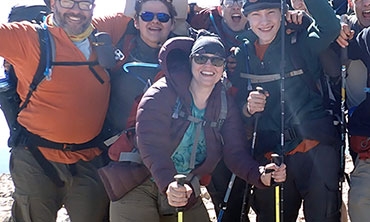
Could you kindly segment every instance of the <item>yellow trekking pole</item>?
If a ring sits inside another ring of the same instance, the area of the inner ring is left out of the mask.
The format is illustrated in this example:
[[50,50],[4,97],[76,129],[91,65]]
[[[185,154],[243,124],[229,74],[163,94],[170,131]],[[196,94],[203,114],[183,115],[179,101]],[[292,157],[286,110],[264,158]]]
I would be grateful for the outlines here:
[[[282,184],[275,186],[275,214],[276,222],[280,222],[281,219],[282,221],[282,209],[281,205],[283,204],[281,200],[282,200],[282,192],[280,192],[282,188]],[[271,154],[272,162],[279,166],[283,163],[283,157],[278,155],[279,154]]]
[[[186,176],[182,174],[178,174],[174,176],[174,179],[177,181],[178,185],[183,186],[184,186],[186,178]],[[177,207],[176,210],[178,214],[178,222],[183,222],[183,212],[184,208],[182,207]]]

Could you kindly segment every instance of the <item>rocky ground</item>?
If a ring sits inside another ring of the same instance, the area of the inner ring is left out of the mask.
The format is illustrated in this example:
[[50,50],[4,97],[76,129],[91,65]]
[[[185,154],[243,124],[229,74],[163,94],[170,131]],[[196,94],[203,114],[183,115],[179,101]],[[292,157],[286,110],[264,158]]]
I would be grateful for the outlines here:
[[[0,177],[0,222],[10,222],[11,208],[12,202],[13,202],[12,198],[12,194],[14,189],[13,184],[11,178],[9,174],[1,174]],[[216,216],[212,202],[206,190],[203,187],[202,192],[203,196],[203,200],[208,210],[212,222],[217,222]],[[68,214],[64,208],[58,212],[57,222],[69,222]],[[343,185],[344,190],[343,193],[343,200],[346,207],[348,198],[347,194],[348,192],[348,184],[346,181]],[[349,155],[346,159],[346,172],[349,173],[353,168],[352,160],[351,162]],[[251,222],[255,221],[255,215],[252,209],[249,213],[249,217]],[[305,221],[302,211],[301,211],[297,220],[297,222],[301,222]],[[342,222],[347,220],[343,219],[342,218]]]

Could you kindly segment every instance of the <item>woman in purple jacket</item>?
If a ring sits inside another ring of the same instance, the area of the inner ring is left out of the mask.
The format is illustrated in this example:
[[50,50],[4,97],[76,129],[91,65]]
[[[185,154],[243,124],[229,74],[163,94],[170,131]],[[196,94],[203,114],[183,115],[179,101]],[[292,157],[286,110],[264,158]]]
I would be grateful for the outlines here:
[[[282,182],[286,179],[285,165],[277,166],[273,164],[261,167],[253,160],[247,147],[240,113],[231,96],[227,95],[221,80],[223,76],[225,63],[225,51],[224,47],[218,38],[213,36],[202,36],[195,41],[186,37],[179,37],[168,40],[161,49],[159,59],[162,69],[165,73],[165,77],[159,80],[147,90],[140,103],[138,109],[136,130],[137,129],[138,148],[144,163],[151,173],[152,177],[131,191],[122,198],[126,205],[123,221],[176,221],[175,207],[185,207],[184,217],[188,221],[209,221],[209,217],[200,197],[199,179],[212,172],[222,157],[230,170],[243,179],[259,187],[269,186],[272,177],[275,182]],[[177,174],[186,174],[187,178],[184,186],[179,186],[173,177]],[[265,173],[265,168],[272,169],[273,173]],[[221,113],[227,114],[223,118]]]

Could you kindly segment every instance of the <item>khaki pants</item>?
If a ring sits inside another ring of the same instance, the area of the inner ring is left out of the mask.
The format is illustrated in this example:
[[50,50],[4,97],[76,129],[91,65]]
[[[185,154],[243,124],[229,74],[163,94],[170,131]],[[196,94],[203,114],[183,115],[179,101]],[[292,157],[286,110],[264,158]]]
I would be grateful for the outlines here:
[[64,205],[72,222],[98,222],[107,221],[109,201],[96,170],[96,165],[99,165],[101,157],[98,157],[92,161],[88,162],[80,161],[74,165],[75,174],[71,175],[70,165],[66,164],[51,162],[58,172],[59,176],[66,184],[62,187],[58,187],[47,177],[42,169],[28,150],[23,147],[18,147],[12,150],[10,160],[10,171],[15,187],[15,191],[13,195],[14,201],[12,209],[12,217],[17,222],[49,222],[56,221],[57,211]]
[[[178,222],[176,209],[168,205],[167,199],[161,194],[160,194],[156,185],[151,179],[149,179],[131,191],[118,201],[111,202],[110,209],[110,222],[141,222],[145,221],[156,222]],[[205,222],[210,221],[207,211],[201,199],[199,198],[197,203],[191,208],[187,210],[183,213],[183,222]]]
[[370,159],[361,160],[357,158],[353,172],[351,174],[351,179],[348,204],[349,211],[349,215],[352,222],[357,222],[368,221],[370,217],[370,194],[369,190],[370,184]]

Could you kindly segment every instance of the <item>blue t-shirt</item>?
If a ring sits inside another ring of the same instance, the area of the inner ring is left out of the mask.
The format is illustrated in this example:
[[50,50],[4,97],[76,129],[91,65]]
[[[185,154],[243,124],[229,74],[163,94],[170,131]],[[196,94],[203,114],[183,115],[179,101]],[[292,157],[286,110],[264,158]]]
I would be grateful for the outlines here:
[[[180,143],[171,157],[174,163],[176,169],[178,173],[183,174],[187,174],[191,171],[190,164],[191,154],[195,137],[197,125],[203,123],[197,123],[191,122],[182,139]],[[204,133],[204,129],[202,126],[201,131],[198,139],[198,143],[196,152],[195,165],[196,166],[200,164],[205,160],[206,156],[206,146]],[[203,119],[205,113],[205,109],[199,110],[193,103],[191,108],[192,112],[192,116],[193,116],[199,119]]]

